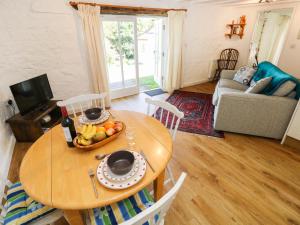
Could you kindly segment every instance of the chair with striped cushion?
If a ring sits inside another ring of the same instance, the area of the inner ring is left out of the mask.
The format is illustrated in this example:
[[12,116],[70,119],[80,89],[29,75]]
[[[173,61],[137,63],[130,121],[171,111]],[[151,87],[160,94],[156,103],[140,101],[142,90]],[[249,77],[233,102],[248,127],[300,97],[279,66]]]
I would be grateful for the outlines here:
[[4,203],[5,204],[1,204],[1,217],[0,224],[9,225],[16,225],[14,224],[23,225],[27,224],[38,225],[51,224],[63,216],[62,210],[58,210],[42,204],[33,200],[32,198],[27,195],[22,186],[20,182],[12,184],[9,180],[6,185],[7,189],[7,193],[3,195]]
[[115,225],[119,224],[124,225],[140,225],[144,224],[153,225],[164,225],[164,218],[168,210],[171,205],[184,181],[186,174],[183,172],[173,188],[158,201],[154,203],[153,199],[149,192],[145,189],[130,197],[126,199],[110,205],[101,208],[97,208],[88,210],[87,223],[89,225]]
[[[179,110],[173,105],[168,102],[149,98],[144,99],[148,104],[147,111],[147,115],[151,116],[151,115],[165,125],[165,127],[169,128],[169,131],[172,137],[173,141],[175,141],[178,128],[180,122],[183,117],[184,119],[184,113]],[[175,180],[171,169],[169,165],[167,167],[167,172],[169,176],[169,179],[166,179],[164,183],[165,185],[171,181],[174,185],[175,184]],[[154,106],[154,114],[152,114],[151,107],[151,105]]]

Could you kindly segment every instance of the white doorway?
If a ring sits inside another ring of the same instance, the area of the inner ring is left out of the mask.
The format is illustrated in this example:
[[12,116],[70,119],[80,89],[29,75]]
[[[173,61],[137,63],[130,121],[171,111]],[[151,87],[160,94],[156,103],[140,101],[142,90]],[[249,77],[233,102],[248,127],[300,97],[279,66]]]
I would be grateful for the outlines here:
[[138,29],[138,37],[139,73],[140,91],[146,91],[158,88],[162,86],[164,74],[165,74],[166,56],[165,58],[166,53],[165,26],[165,17],[137,17]]
[[146,17],[115,15],[103,15],[103,26],[105,51],[111,95],[113,99],[136,94],[140,92],[158,88],[162,86],[163,79],[165,72],[165,54],[165,17]]
[[257,21],[254,31],[250,47],[249,65],[255,63],[255,56],[256,54],[259,62],[268,61],[277,66],[285,42],[293,10],[294,9],[278,9],[274,10],[260,12]]

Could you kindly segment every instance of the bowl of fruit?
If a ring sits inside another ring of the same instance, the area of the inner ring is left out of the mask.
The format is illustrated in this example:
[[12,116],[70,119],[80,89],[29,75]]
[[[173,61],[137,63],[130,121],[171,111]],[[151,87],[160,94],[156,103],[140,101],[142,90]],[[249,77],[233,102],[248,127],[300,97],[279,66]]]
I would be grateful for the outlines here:
[[109,121],[105,123],[100,125],[91,125],[93,124],[83,125],[82,127],[78,133],[76,138],[72,141],[77,148],[87,150],[92,150],[96,148],[98,148],[112,141],[118,137],[125,129],[126,127],[124,123],[120,121]]

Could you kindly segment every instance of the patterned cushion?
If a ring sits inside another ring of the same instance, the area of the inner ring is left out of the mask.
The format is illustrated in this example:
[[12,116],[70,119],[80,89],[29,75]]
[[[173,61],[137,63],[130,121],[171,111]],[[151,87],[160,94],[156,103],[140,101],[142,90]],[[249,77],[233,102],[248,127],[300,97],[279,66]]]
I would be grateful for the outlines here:
[[88,212],[91,223],[91,225],[116,225],[130,219],[147,208],[153,205],[154,203],[153,199],[147,189],[143,189],[143,190],[132,196],[126,199],[108,206],[103,207],[99,208],[90,209]]
[[7,201],[5,205],[7,212],[4,218],[4,225],[23,225],[28,224],[33,221],[51,213],[55,211],[56,209],[49,207],[35,201],[26,194],[22,187],[21,183],[17,182],[11,186],[7,192]]
[[233,79],[234,80],[240,83],[245,85],[249,85],[250,81],[251,80],[253,76],[256,71],[256,70],[251,67],[245,66],[243,67],[241,67],[236,73]]
[[268,85],[271,82],[272,78],[273,77],[266,77],[268,78],[264,78],[258,81],[254,84],[252,83],[250,87],[246,90],[246,93],[251,93],[256,94],[262,92]]

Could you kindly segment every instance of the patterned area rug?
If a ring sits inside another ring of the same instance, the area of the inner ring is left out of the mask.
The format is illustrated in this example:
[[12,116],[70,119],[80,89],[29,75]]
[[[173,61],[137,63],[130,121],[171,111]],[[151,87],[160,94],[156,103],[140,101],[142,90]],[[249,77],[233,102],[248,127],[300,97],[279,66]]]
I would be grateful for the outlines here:
[[[178,130],[186,132],[222,138],[224,138],[224,132],[214,130],[213,125],[213,121],[214,107],[212,103],[212,95],[203,93],[189,92],[176,90],[166,101],[176,106],[180,111],[184,112],[184,117],[180,122]],[[164,110],[162,122],[165,122],[168,113]],[[170,127],[172,120],[171,115],[168,120],[168,126]],[[160,115],[162,109],[157,109],[156,116]]]

